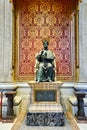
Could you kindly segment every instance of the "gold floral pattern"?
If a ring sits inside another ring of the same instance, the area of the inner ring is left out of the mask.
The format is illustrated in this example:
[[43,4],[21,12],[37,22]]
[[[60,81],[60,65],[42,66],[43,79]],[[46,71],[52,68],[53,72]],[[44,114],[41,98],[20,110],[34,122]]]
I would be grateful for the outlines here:
[[34,78],[34,73],[35,57],[36,53],[40,51],[42,48],[42,40],[43,38],[47,38],[50,39],[49,42],[49,47],[55,54],[56,60],[55,58],[56,63],[57,79],[60,80],[68,80],[70,81],[75,79],[74,62],[75,57],[74,53],[74,39],[72,42],[71,37],[75,37],[73,36],[71,36],[71,19],[70,17],[73,7],[74,4],[72,0],[59,0],[61,1],[53,0],[22,0],[18,0],[16,6],[18,7],[15,9],[19,9],[19,14],[16,21],[20,22],[16,24],[20,25],[19,26],[18,31],[19,29],[18,39],[18,43],[16,43],[18,47],[16,63],[16,79],[19,80],[33,80]]
[[44,23],[44,18],[42,14],[37,14],[34,19],[34,24],[35,22],[36,26],[40,25],[41,27]]
[[49,14],[47,18],[46,17],[46,22],[48,25],[55,26],[56,24],[56,19],[55,15]]

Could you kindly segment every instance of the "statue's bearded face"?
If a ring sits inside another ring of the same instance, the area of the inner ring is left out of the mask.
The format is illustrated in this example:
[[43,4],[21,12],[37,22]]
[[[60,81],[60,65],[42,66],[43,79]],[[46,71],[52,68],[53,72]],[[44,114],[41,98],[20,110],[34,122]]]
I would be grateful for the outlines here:
[[44,41],[43,44],[44,47],[47,48],[49,44],[48,41]]

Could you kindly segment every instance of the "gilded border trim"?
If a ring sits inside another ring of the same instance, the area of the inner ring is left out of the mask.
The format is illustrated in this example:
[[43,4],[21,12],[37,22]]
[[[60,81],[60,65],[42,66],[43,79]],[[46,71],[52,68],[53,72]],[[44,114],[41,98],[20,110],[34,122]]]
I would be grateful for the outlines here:
[[76,2],[76,7],[75,20],[75,55],[76,69],[76,73],[75,78],[76,76],[76,81],[80,80],[79,79],[79,1]]
[[15,62],[15,58],[16,60],[15,55],[16,53],[15,46],[16,32],[16,24],[15,26],[16,19],[16,15],[15,2],[12,1],[12,78],[14,82],[14,76]]

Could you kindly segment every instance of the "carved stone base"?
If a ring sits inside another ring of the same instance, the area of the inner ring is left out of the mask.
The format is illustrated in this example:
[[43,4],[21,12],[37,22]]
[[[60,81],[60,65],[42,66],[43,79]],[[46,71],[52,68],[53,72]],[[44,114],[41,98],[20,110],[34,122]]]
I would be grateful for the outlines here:
[[87,117],[81,116],[79,116],[75,115],[75,118],[78,123],[87,123]]
[[31,112],[27,113],[27,117],[26,124],[29,126],[64,126],[65,122],[64,121],[64,116],[63,118],[64,114],[62,113],[49,112],[41,113],[29,113]]
[[60,88],[62,84],[63,83],[59,81],[55,82],[42,82],[38,83],[34,81],[30,81],[32,82],[29,82],[29,86],[30,84],[32,89],[31,94],[31,99],[30,103],[33,104],[37,103],[38,104],[44,103],[48,104],[51,103],[60,104]]
[[14,116],[9,116],[6,115],[2,116],[2,123],[13,123],[15,118],[15,114]]
[[32,81],[34,82],[29,82],[29,83],[31,86],[32,90],[31,94],[31,98],[30,103],[28,108],[26,124],[29,126],[64,126],[65,122],[64,121],[64,116],[63,109],[60,102],[60,89],[62,82],[49,82],[39,83]]
[[63,110],[61,105],[54,105],[56,104],[52,105],[54,104],[50,105],[43,104],[41,105],[35,105],[33,104],[29,106],[27,116],[26,124],[30,126],[64,126],[65,122],[64,121],[64,115]]

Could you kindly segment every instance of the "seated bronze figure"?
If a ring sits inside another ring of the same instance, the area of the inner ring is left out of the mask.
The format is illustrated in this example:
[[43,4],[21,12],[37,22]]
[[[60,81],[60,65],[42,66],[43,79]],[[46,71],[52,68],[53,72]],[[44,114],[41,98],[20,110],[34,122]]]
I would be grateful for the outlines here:
[[36,71],[36,81],[39,82],[51,82],[55,81],[55,66],[54,61],[55,57],[52,51],[50,50],[48,50],[48,48],[49,42],[46,40],[44,40],[43,43],[43,48],[44,46],[43,50],[40,51],[36,56],[36,63],[35,67]]

